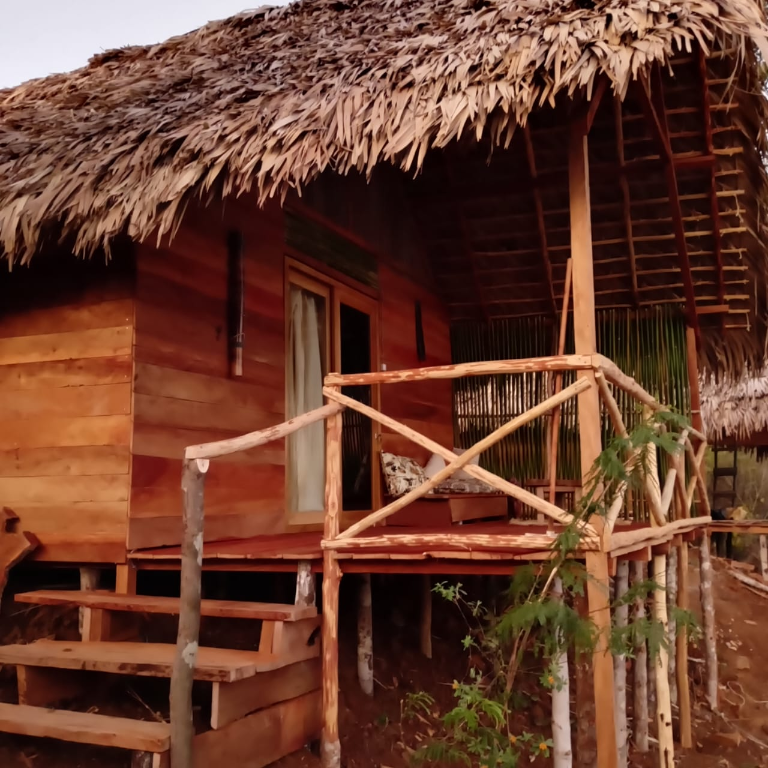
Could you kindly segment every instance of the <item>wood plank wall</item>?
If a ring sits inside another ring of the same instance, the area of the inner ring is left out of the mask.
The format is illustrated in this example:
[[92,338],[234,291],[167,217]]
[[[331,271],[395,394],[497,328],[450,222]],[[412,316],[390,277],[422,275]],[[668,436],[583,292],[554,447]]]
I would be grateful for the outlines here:
[[[217,207],[192,211],[169,247],[139,246],[137,262],[133,467],[128,542],[129,549],[179,543],[181,533],[181,457],[187,445],[234,436],[279,423],[284,419],[284,281],[282,214],[277,205],[260,212],[252,199],[228,201],[224,210]],[[246,453],[213,461],[206,482],[206,540],[240,537],[283,530],[284,448],[280,442]],[[229,374],[226,321],[227,263],[227,231],[234,225],[242,233],[245,280],[245,337],[243,377],[234,379]]]
[[[446,309],[438,299],[422,285],[382,264],[379,271],[381,291],[381,357],[388,370],[392,370],[450,364],[451,360],[449,317]],[[452,383],[448,381],[426,381],[385,385],[381,389],[382,411],[449,448],[453,448]],[[412,457],[424,465],[430,457],[426,451],[405,438],[386,430],[382,435],[382,450]],[[416,300],[421,301],[421,309],[426,355],[424,362],[417,359],[415,305]]]
[[10,507],[20,518],[22,528],[36,534],[42,543],[34,557],[49,561],[124,562],[129,489],[131,420],[131,351],[133,328],[133,271],[131,254],[119,248],[108,266],[102,254],[87,262],[62,252],[36,257],[29,267],[19,267],[0,276],[0,506]]

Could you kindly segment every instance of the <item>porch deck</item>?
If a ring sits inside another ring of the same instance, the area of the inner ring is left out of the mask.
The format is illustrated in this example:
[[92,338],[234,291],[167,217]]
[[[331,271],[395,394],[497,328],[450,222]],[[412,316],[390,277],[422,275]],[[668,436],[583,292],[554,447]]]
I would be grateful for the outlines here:
[[[507,523],[481,523],[442,530],[431,528],[408,528],[406,533],[391,533],[385,528],[368,529],[354,539],[355,547],[335,553],[344,572],[429,572],[438,574],[510,572],[510,565],[548,559],[552,554],[552,544],[563,527],[522,520]],[[299,561],[310,562],[313,571],[322,572],[324,547],[321,531],[263,535],[242,539],[206,543],[203,555],[203,570],[230,570],[295,571]],[[645,554],[650,559],[652,549],[666,544],[676,537],[695,538],[711,522],[709,517],[695,517],[676,521],[660,527],[636,523],[618,523],[612,535],[609,555],[617,559]],[[149,570],[178,569],[182,556],[181,547],[164,547],[136,551],[129,556],[136,568]],[[583,544],[574,556],[595,550]]]

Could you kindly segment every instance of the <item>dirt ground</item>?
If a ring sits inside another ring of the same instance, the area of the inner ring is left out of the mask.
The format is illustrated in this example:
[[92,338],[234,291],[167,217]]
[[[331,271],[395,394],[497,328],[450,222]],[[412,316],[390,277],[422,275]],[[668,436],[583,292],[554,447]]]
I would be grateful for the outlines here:
[[[353,621],[342,619],[340,690],[340,727],[344,768],[409,768],[409,754],[436,730],[429,718],[405,722],[401,716],[402,701],[408,692],[428,691],[445,712],[453,702],[451,682],[467,675],[468,661],[458,642],[464,633],[463,621],[452,607],[435,602],[432,662],[423,658],[418,650],[416,609],[397,616],[383,600],[376,600],[376,591],[400,595],[418,591],[406,576],[374,585],[375,621],[374,635],[376,694],[372,700],[362,694],[357,684]],[[691,648],[690,674],[693,685],[694,749],[679,753],[677,764],[683,768],[768,768],[768,659],[760,653],[768,628],[768,597],[757,595],[729,576],[722,563],[716,561],[715,591],[721,683],[721,714],[712,714],[704,704],[702,650]],[[129,768],[128,755],[119,751],[0,735],[0,765],[4,768]],[[101,713],[149,719],[166,715],[167,683],[147,679],[126,687],[126,680],[118,679],[115,687],[95,683],[87,701],[73,703],[73,708],[90,708]],[[38,608],[16,604],[6,595],[0,616],[0,642],[29,641],[40,637],[75,638],[77,634],[77,612],[65,609]],[[521,680],[520,729],[547,733],[549,713],[546,693],[537,699],[536,675],[532,673]],[[277,768],[320,768],[315,748],[309,747],[276,763]],[[14,701],[15,692],[14,671],[0,668],[0,701]],[[640,755],[631,750],[630,765],[646,768],[657,765],[656,754]],[[342,616],[354,616],[351,583],[342,592]],[[691,606],[698,604],[698,583],[695,577],[696,557],[692,549]],[[258,639],[249,638],[238,643],[244,648]],[[545,765],[549,762],[539,758],[533,765]],[[206,712],[197,712],[202,721]]]

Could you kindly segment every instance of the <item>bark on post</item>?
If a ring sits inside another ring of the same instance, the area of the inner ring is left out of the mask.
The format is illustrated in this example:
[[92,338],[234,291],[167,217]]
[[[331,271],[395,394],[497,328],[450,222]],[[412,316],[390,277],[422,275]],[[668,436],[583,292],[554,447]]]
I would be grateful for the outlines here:
[[[670,700],[673,707],[677,704],[676,657],[676,624],[673,618],[668,617],[667,638],[669,649],[669,666]],[[668,611],[676,606],[678,597],[677,570],[677,549],[673,546],[667,558],[667,587],[666,592]]]
[[[336,553],[330,550],[324,550],[323,563],[322,659],[323,725],[321,747],[321,761],[323,768],[340,768],[341,756],[338,723],[338,616],[341,573]],[[324,536],[325,540],[335,539],[339,532],[342,491],[341,457],[342,418],[340,412],[328,418],[326,424],[326,474]]]
[[368,696],[374,696],[373,659],[373,642],[371,578],[370,574],[361,574],[358,595],[358,637],[357,660],[358,676],[361,689]]
[[432,659],[432,591],[431,578],[429,574],[423,574],[421,583],[422,587],[422,598],[420,636],[420,648],[423,655],[428,659]]
[[710,556],[710,546],[709,535],[706,530],[702,537],[699,554],[700,564],[700,595],[702,610],[704,641],[706,665],[706,684],[707,698],[712,710],[717,712],[718,706],[718,677],[714,605],[712,589],[712,568]]
[[[552,664],[556,677],[556,684],[552,691],[552,718],[553,762],[554,768],[572,768],[573,760],[570,713],[570,695],[569,670],[567,648],[560,647],[552,659]],[[553,583],[551,592],[553,600],[562,601],[563,597],[562,582],[560,578],[556,578]],[[562,633],[558,632],[558,645],[562,646]]]
[[[648,724],[649,717],[648,668],[646,640],[640,639],[636,647],[633,667],[634,675],[633,691],[634,701],[633,711],[634,715],[634,737],[635,747],[638,752],[645,753],[649,751]],[[637,597],[634,602],[634,621],[640,625],[645,619],[645,601],[643,597]],[[642,562],[633,562],[633,585],[638,585],[646,580],[645,567]]]
[[759,538],[760,566],[760,574],[763,579],[768,579],[768,538],[764,535],[760,535]]
[[[618,756],[618,763],[620,768],[627,766],[628,750],[627,719],[626,672],[626,655],[622,653],[614,655],[614,684],[616,733]],[[615,627],[620,631],[628,625],[628,605],[621,603],[628,590],[629,566],[628,560],[618,561],[615,588],[615,601],[618,605],[615,609]]]
[[[662,644],[654,664],[656,684],[657,708],[656,712],[657,734],[659,749],[659,762],[660,768],[674,768],[674,749],[669,680],[669,656],[667,648]],[[654,619],[661,624],[665,632],[668,630],[668,620],[666,596],[666,555],[655,555],[654,560],[654,578],[658,588],[654,592]]]
[[199,637],[204,518],[204,484],[209,461],[205,459],[186,459],[183,464],[182,481],[183,503],[183,531],[181,565],[180,607],[176,651],[170,687],[171,750],[171,762],[174,768],[193,768],[192,742],[194,733],[192,705],[192,689]]

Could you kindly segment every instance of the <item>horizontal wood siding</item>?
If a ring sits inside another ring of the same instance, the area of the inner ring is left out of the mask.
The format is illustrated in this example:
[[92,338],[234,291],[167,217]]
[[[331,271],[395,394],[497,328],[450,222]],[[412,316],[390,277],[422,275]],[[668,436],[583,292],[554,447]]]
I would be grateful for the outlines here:
[[[380,268],[381,302],[381,327],[382,361],[389,370],[405,369],[447,364],[451,362],[449,322],[447,312],[440,301],[425,288],[383,264]],[[452,401],[451,381],[424,381],[381,386],[382,411],[450,449],[453,444]],[[426,451],[405,438],[385,430],[382,436],[382,450],[412,457],[424,464],[429,457]],[[420,361],[417,357],[415,301],[420,301],[426,354],[426,360]]]
[[100,255],[87,262],[59,252],[37,256],[30,267],[22,267],[0,276],[0,505],[10,508],[20,517],[22,528],[35,534],[42,544],[33,557],[47,561],[124,562],[130,478],[132,336],[133,332],[133,260],[130,253],[119,251],[108,266]]
[[[251,199],[227,202],[224,216],[217,207],[192,212],[169,247],[156,248],[144,244],[138,249],[135,348],[133,465],[128,543],[130,549],[179,543],[181,534],[181,458],[187,445],[230,437],[276,424],[284,419],[285,359],[284,306],[284,259],[282,217],[277,206],[260,212]],[[211,540],[284,530],[285,457],[282,442],[248,452],[212,461],[206,482],[206,539]],[[227,335],[227,231],[237,228],[243,236],[245,283],[245,336],[243,377],[232,378],[229,371]]]

